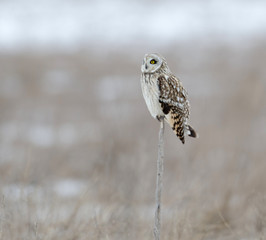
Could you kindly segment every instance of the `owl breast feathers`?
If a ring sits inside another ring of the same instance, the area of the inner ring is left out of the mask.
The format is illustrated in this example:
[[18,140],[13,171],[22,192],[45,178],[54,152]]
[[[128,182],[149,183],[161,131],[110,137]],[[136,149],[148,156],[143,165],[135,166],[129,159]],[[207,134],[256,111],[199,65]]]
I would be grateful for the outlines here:
[[152,116],[157,118],[164,117],[175,133],[178,136],[182,143],[185,143],[185,133],[192,137],[197,137],[195,130],[188,124],[189,112],[189,107],[188,95],[182,84],[179,79],[174,76],[171,72],[166,63],[165,59],[158,54],[148,54],[150,55],[145,55],[142,67],[142,72],[141,83],[143,95],[146,102],[148,108]]

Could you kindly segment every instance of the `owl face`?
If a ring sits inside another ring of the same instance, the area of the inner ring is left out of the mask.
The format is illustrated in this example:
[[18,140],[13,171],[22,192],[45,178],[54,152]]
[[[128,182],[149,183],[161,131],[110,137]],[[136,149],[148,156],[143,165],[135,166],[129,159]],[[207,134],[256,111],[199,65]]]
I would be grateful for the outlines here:
[[142,73],[153,73],[159,69],[160,69],[161,66],[163,62],[162,58],[157,54],[146,54],[144,57],[143,62],[141,68]]

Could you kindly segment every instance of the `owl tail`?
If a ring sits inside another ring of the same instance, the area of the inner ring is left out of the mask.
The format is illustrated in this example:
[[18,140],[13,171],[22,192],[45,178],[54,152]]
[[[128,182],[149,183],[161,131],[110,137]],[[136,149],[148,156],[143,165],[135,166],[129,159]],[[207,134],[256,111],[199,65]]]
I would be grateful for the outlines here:
[[[185,132],[186,132],[188,136],[195,138],[198,138],[198,134],[196,132],[190,125],[186,125],[186,127],[184,128],[186,128]],[[172,129],[174,130],[176,134],[184,145],[185,141],[185,136],[183,128],[178,128],[176,129]]]
[[185,143],[185,136],[186,134],[191,137],[197,138],[198,136],[198,135],[194,129],[184,121],[184,119],[182,115],[177,113],[171,112],[171,114],[166,115],[166,120],[170,126],[171,126],[173,131],[183,144]]

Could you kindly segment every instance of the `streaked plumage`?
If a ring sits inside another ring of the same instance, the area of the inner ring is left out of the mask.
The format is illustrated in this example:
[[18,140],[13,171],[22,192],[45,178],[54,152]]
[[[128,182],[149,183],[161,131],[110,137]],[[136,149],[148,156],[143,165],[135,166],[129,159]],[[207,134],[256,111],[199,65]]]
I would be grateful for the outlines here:
[[166,118],[167,123],[171,126],[173,130],[183,143],[185,143],[185,133],[192,137],[196,137],[198,135],[196,133],[190,125],[188,125],[189,111],[189,106],[188,95],[182,84],[178,78],[173,75],[168,66],[166,61],[163,57],[158,54],[146,54],[144,57],[141,69],[142,73],[141,76],[141,83],[142,91],[145,101],[150,112],[153,117],[158,119],[162,116]]

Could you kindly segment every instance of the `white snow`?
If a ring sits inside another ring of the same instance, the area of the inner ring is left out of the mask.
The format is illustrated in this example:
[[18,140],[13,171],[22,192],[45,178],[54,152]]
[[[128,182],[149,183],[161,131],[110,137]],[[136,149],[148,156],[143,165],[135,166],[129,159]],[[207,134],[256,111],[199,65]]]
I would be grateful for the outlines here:
[[30,127],[28,133],[28,138],[31,143],[42,147],[48,147],[52,145],[54,143],[55,139],[55,133],[52,127],[47,125],[38,124]]
[[28,47],[45,48],[53,46],[70,50],[77,48],[82,44],[90,45],[100,43],[109,45],[132,44],[136,42],[154,44],[181,41],[192,39],[218,39],[222,41],[241,40],[252,35],[266,35],[266,2],[262,0],[246,1],[239,0],[185,1],[129,1],[115,0],[111,1],[105,0],[78,1],[66,0],[41,0],[37,2],[33,0],[2,0],[0,4],[0,50]]
[[44,196],[45,192],[45,191],[49,191],[51,190],[60,197],[73,197],[81,194],[85,192],[86,190],[86,186],[84,181],[72,179],[65,178],[67,179],[63,179],[53,182],[51,182],[49,186],[47,188],[43,188],[39,186],[30,185],[24,184],[11,184],[3,186],[2,191],[2,195],[6,198],[14,200],[14,201],[26,198],[32,196],[35,198],[39,197],[39,199]]
[[15,120],[11,122],[3,122],[0,126],[0,136],[1,142],[0,151],[1,161],[6,158],[11,158],[6,156],[11,156],[15,153],[14,146],[16,142],[22,141],[26,141],[30,143],[35,146],[43,148],[47,148],[52,146],[61,147],[68,147],[75,144],[79,142],[90,141],[96,142],[100,141],[102,134],[100,128],[96,122],[88,122],[77,125],[72,123],[68,122],[63,123],[58,126],[51,124],[40,123],[35,122],[30,124],[25,124],[17,122]]
[[35,198],[39,198],[43,197],[44,194],[41,188],[32,185],[14,184],[9,184],[11,185],[7,185],[2,188],[2,195],[6,198],[11,199],[15,201],[23,199],[32,196],[30,195],[34,195]]
[[60,196],[63,197],[73,197],[83,193],[86,190],[86,186],[84,182],[78,180],[70,179],[66,179],[56,182],[53,188],[54,192]]

